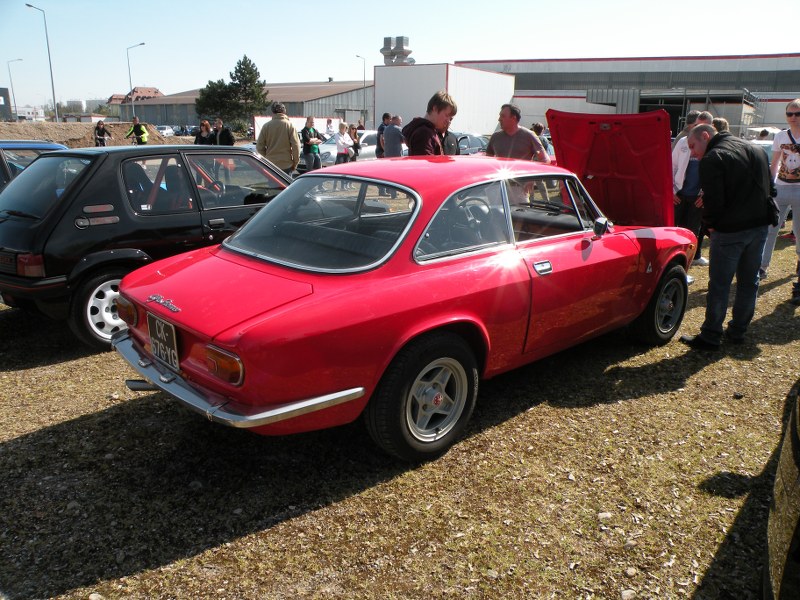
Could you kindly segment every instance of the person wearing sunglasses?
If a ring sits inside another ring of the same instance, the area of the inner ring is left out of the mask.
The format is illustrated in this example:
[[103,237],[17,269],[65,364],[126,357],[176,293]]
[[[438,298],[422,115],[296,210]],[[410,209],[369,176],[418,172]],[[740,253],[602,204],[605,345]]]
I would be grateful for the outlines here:
[[791,208],[792,214],[792,227],[795,239],[795,246],[798,257],[796,272],[798,279],[793,285],[791,304],[800,305],[800,242],[797,241],[800,236],[800,97],[787,104],[785,112],[788,128],[777,133],[774,138],[772,149],[771,174],[777,191],[775,199],[779,209],[780,223],[776,226],[771,226],[761,262],[760,277],[766,278],[772,255],[780,227],[785,220]]

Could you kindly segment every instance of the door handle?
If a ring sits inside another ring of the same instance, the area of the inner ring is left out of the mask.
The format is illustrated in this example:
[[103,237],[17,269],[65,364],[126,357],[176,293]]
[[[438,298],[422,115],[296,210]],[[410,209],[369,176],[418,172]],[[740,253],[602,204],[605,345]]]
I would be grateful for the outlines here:
[[219,229],[224,227],[225,225],[225,219],[223,218],[219,218],[215,219],[210,219],[208,222],[209,227],[212,229]]
[[552,272],[552,264],[547,259],[543,261],[538,261],[533,263],[533,267],[536,273],[540,275],[546,275]]

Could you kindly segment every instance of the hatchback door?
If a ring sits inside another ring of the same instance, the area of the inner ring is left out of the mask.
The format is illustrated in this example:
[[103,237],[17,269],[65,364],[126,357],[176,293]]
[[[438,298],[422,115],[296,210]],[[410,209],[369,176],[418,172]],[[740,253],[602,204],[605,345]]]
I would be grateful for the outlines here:
[[186,153],[185,161],[198,194],[203,233],[206,239],[218,243],[233,233],[261,208],[287,187],[288,182],[284,176],[256,158],[247,154],[203,153]]

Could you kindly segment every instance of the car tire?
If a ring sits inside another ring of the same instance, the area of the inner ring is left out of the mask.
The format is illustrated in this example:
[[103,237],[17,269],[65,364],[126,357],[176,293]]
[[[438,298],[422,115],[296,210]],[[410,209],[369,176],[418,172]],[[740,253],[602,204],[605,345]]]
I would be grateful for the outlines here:
[[69,322],[70,327],[80,341],[98,350],[107,350],[111,348],[110,341],[113,334],[127,328],[125,322],[120,319],[113,301],[119,294],[119,285],[121,280],[128,271],[120,269],[108,269],[95,274],[81,283],[73,296],[70,309]]
[[365,422],[371,437],[387,453],[406,461],[419,462],[436,458],[448,450],[462,434],[475,406],[478,389],[478,372],[474,354],[462,337],[446,332],[440,332],[423,337],[407,345],[395,358],[387,369],[365,410]]
[[673,265],[664,273],[656,289],[645,310],[632,324],[632,330],[635,336],[643,342],[650,345],[663,345],[669,342],[677,332],[680,326],[686,310],[688,298],[688,289],[686,273],[683,267],[679,265]]

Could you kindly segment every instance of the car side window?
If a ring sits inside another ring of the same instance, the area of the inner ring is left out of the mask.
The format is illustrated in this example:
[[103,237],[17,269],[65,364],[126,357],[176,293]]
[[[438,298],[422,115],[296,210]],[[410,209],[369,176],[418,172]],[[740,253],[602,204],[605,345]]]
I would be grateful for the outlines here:
[[262,163],[248,155],[235,155],[227,156],[204,154],[187,155],[187,163],[192,178],[197,186],[203,209],[212,209],[255,204],[259,205],[267,203],[286,187],[286,183],[275,175]]
[[567,183],[580,217],[585,227],[592,227],[595,219],[595,210],[593,210],[591,202],[588,198],[587,194],[583,188],[573,179],[569,179]]
[[515,241],[519,242],[579,231],[591,226],[591,223],[585,224],[584,220],[578,216],[568,182],[563,178],[541,177],[532,177],[508,180],[506,184],[506,191],[508,196]]
[[197,211],[197,205],[194,192],[185,170],[176,156],[155,156],[126,161],[122,167],[123,178],[128,199],[134,211],[141,214],[156,215]]
[[416,258],[422,260],[466,252],[480,248],[509,242],[508,222],[502,198],[501,182],[494,182],[463,190],[450,197],[437,212],[419,242],[415,251]]

